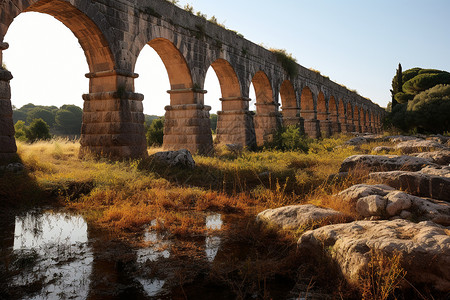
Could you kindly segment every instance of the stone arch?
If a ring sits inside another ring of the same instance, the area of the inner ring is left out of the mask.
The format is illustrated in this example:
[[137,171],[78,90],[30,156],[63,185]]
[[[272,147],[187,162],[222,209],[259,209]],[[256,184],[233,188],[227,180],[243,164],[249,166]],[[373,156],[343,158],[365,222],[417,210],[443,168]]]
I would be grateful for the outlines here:
[[[15,17],[22,12],[37,12],[50,15],[65,25],[74,34],[83,50],[89,67],[90,72],[96,72],[109,71],[114,69],[115,63],[109,44],[104,35],[104,33],[90,17],[75,6],[69,2],[60,0],[44,0],[38,1],[34,0],[27,6],[18,5],[7,14],[8,17],[6,21],[6,27],[7,29]],[[18,10],[17,7],[23,7],[22,11]]]
[[361,121],[360,110],[358,106],[358,105],[355,104],[353,112],[353,123],[355,126],[355,132],[361,132]]
[[237,75],[234,69],[227,60],[220,58],[210,64],[218,78],[221,89],[222,96],[221,100],[222,104],[222,111],[218,111],[217,138],[217,142],[221,144],[237,144],[244,146],[251,147],[256,143],[254,130],[252,113],[249,112],[249,103],[250,99],[242,96],[241,86]]
[[351,103],[349,101],[347,104],[346,116],[348,127],[348,132],[352,132],[355,131],[355,120],[354,109]]
[[278,106],[273,99],[273,91],[272,86],[268,77],[263,71],[257,71],[253,77],[252,82],[255,90],[256,100],[256,107],[255,126],[254,124],[257,145],[262,145],[266,142],[270,142],[273,140],[274,134],[279,125],[277,110]]
[[331,94],[328,105],[329,109],[329,113],[331,124],[331,134],[341,132],[341,128],[338,116],[338,108],[336,98],[332,95]]
[[161,59],[166,69],[169,78],[170,86],[170,90],[166,91],[170,94],[170,105],[166,106],[164,131],[163,148],[167,150],[178,150],[184,148],[189,150],[194,153],[209,154],[212,150],[212,139],[209,115],[211,107],[204,105],[204,95],[206,92],[193,84],[191,71],[183,55],[173,42],[166,38],[161,37],[157,37],[146,43],[154,49]]
[[316,118],[316,114],[314,102],[314,98],[313,94],[311,90],[308,86],[305,86],[301,93],[301,97],[300,101],[301,105],[301,110],[300,112],[303,119],[304,127],[304,132],[309,136],[317,139],[320,135],[320,122]]
[[314,111],[315,113],[314,104],[314,98],[310,88],[306,86],[302,89],[301,96],[301,115],[306,119],[314,119],[315,117]]
[[292,84],[289,80],[284,80],[280,87],[280,94],[282,107],[283,123],[285,126],[290,125],[298,126],[300,121],[299,114],[299,109],[297,105],[297,100],[296,93]]
[[176,90],[189,89],[193,87],[192,76],[186,61],[184,57],[181,53],[173,43],[167,39],[163,38],[156,38],[147,43],[157,52],[166,68],[172,90]]
[[324,93],[321,90],[318,95],[317,102],[317,113],[326,114],[327,112],[327,106]]
[[[97,14],[90,14],[94,10],[95,3],[80,5],[74,1],[50,0],[40,1],[10,1],[18,3],[3,6],[2,17],[6,17],[0,23],[0,40],[1,40],[15,17],[23,12],[37,12],[47,14],[52,16],[66,26],[75,36],[84,52],[90,73],[85,75],[89,80],[89,94],[83,95],[84,102],[83,115],[83,124],[81,129],[80,150],[80,156],[87,152],[112,158],[135,157],[141,157],[146,155],[146,145],[143,124],[138,118],[140,101],[142,101],[142,95],[134,94],[133,90],[134,74],[125,70],[121,70],[117,67],[116,60],[107,37],[109,33],[106,20]],[[3,51],[8,47],[1,46]],[[124,90],[119,95],[119,90]]]
[[331,136],[332,132],[331,131],[331,123],[329,119],[329,114],[327,104],[324,93],[321,90],[318,95],[317,102],[317,118],[320,123],[319,122],[320,128],[320,132],[322,136],[327,137]]

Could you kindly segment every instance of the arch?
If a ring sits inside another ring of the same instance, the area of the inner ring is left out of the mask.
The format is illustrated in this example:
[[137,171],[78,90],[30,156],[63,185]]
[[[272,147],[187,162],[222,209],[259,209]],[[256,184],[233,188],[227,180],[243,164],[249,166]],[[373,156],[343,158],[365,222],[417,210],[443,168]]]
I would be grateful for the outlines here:
[[347,123],[350,124],[354,124],[354,112],[353,107],[349,101],[347,104],[346,117],[347,115]]
[[323,92],[321,90],[318,95],[317,104],[317,112],[320,113],[327,113],[327,107],[325,97]]
[[302,89],[301,98],[301,111],[305,112],[307,111],[312,112],[310,111],[314,111],[314,100],[313,95],[309,87],[307,86],[306,86]]
[[60,21],[71,30],[78,40],[85,54],[89,69],[91,73],[114,70],[115,63],[109,44],[100,28],[94,23],[94,21],[76,7],[68,2],[60,0],[44,0],[42,1],[38,1],[26,8],[23,12],[36,12],[48,14]]
[[330,96],[329,105],[329,112],[334,115],[338,114],[337,103],[334,96]]
[[274,104],[273,97],[273,92],[271,84],[269,79],[266,74],[262,71],[257,71],[252,80],[256,96],[256,113],[263,112],[265,111],[262,108],[264,104]]
[[168,74],[171,87],[172,90],[192,89],[193,85],[191,73],[186,61],[183,55],[173,43],[167,39],[163,38],[156,38],[147,43],[157,52],[165,66]]
[[344,120],[346,124],[346,117],[345,119],[346,115],[345,104],[343,100],[341,99],[339,100],[338,101],[338,113],[340,120]]
[[224,98],[237,97],[241,97],[241,90],[239,80],[236,73],[234,69],[229,62],[223,59],[218,59],[212,63],[211,66],[215,72],[219,80],[222,96]]
[[288,80],[285,80],[281,85],[280,90],[280,94],[281,98],[282,108],[296,108],[297,106],[297,102],[296,95],[293,84]]

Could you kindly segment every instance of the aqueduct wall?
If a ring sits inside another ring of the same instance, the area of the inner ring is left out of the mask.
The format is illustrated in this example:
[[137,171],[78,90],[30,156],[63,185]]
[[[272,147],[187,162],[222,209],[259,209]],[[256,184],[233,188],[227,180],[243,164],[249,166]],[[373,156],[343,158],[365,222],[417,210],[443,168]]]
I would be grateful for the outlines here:
[[[380,132],[384,110],[372,102],[319,74],[298,65],[296,74],[287,72],[275,54],[249,41],[235,33],[194,15],[163,0],[0,0],[0,62],[9,45],[3,39],[14,18],[23,12],[34,11],[51,15],[67,26],[75,35],[84,51],[89,67],[89,93],[84,95],[83,122],[81,136],[81,151],[91,151],[97,154],[120,158],[146,156],[146,143],[144,131],[143,96],[134,90],[134,80],[139,76],[133,71],[140,52],[146,44],[154,48],[163,61],[169,76],[170,86],[170,104],[166,107],[164,149],[187,149],[207,155],[212,149],[212,140],[209,117],[210,107],[204,104],[204,83],[207,70],[211,65],[219,78],[222,95],[222,109],[218,114],[217,140],[222,143],[250,146],[270,140],[279,125],[297,125],[311,137],[327,136],[337,132]],[[0,68],[0,156],[7,157],[16,153],[9,81],[13,78],[9,71]],[[255,89],[256,99],[256,112],[249,111],[249,90],[252,82]]]

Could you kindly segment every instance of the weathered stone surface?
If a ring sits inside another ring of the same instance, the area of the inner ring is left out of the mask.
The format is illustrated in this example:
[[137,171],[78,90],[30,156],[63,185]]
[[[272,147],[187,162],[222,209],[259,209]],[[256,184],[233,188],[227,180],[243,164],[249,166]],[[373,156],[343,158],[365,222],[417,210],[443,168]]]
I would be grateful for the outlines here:
[[185,149],[181,149],[183,150],[173,151],[160,152],[153,154],[150,158],[150,159],[154,159],[160,163],[166,164],[169,166],[176,166],[188,168],[195,168],[195,162],[192,157],[191,153],[187,150]]
[[385,138],[385,139],[390,141],[394,143],[398,143],[402,142],[418,140],[423,140],[423,139],[413,136],[389,136]]
[[276,225],[284,229],[295,229],[318,222],[326,221],[332,223],[344,219],[343,214],[332,209],[327,208],[323,208],[308,204],[309,205],[294,205],[273,209],[269,209],[262,212],[257,215],[257,219],[268,223]]
[[361,198],[373,195],[385,196],[390,191],[394,191],[395,189],[389,186],[380,184],[380,185],[359,184],[351,187],[343,191],[335,196],[339,198],[343,201],[347,202],[351,205],[355,205],[357,201]]
[[386,153],[391,151],[395,148],[387,146],[377,146],[379,147],[375,147],[372,151],[374,153]]
[[406,141],[398,144],[394,147],[396,150],[400,150],[401,152],[406,154],[410,153],[421,152],[428,152],[442,149],[446,149],[447,148],[443,145],[437,142],[429,140],[409,140],[411,141]]
[[[349,117],[349,122],[362,125],[362,130],[374,130],[381,127],[381,118],[386,112],[378,105],[306,68],[297,65],[298,75],[291,78],[289,84],[280,89],[280,83],[286,79],[286,71],[275,54],[243,38],[234,32],[202,19],[164,0],[140,1],[91,1],[85,0],[67,1],[36,1],[10,0],[0,2],[0,38],[5,35],[14,18],[25,11],[37,12],[51,15],[63,23],[77,36],[85,53],[90,73],[85,75],[89,80],[89,92],[85,95],[81,153],[92,153],[113,158],[142,157],[147,156],[144,130],[143,95],[135,92],[135,64],[143,47],[149,44],[159,53],[168,73],[170,84],[170,102],[166,108],[164,148],[168,150],[188,149],[193,153],[210,154],[213,148],[208,106],[204,105],[203,81],[211,64],[220,80],[222,95],[222,110],[219,114],[217,133],[218,142],[225,144],[240,144],[246,147],[251,147],[271,140],[279,125],[283,124],[281,118],[284,114],[288,122],[301,127],[302,131],[313,137],[319,137],[321,125],[324,132],[330,133],[328,121],[319,122],[317,115],[326,117],[331,113],[326,107],[316,108],[313,101],[311,107],[299,107],[299,96],[304,90],[323,91],[327,96],[345,100],[348,106],[364,113]],[[11,73],[0,69],[0,99],[9,101]],[[256,95],[256,115],[249,111],[249,104],[243,88],[247,85],[249,78],[253,79]],[[0,111],[0,124],[12,129],[12,118],[6,120],[5,110]],[[279,112],[278,89],[283,100],[283,114]],[[308,110],[308,119],[303,124],[299,115]],[[366,112],[378,117],[369,123],[365,116]],[[7,44],[2,42],[0,49],[0,61]],[[0,127],[0,137],[14,135],[2,132]],[[0,153],[5,153],[0,146]]]
[[371,171],[382,170],[382,171],[401,170],[416,171],[420,170],[425,166],[431,163],[431,161],[427,159],[409,156],[381,155],[356,155],[346,158],[342,163],[340,168],[340,172],[346,172],[356,167],[359,167],[367,169]]
[[436,164],[443,165],[449,165],[450,163],[450,150],[446,149],[431,152],[415,153],[409,155],[411,156],[415,156],[421,158],[427,159]]
[[421,221],[430,220],[436,223],[446,226],[450,225],[450,203],[432,199],[425,199],[396,190],[391,187],[384,185],[375,185],[359,184],[341,192],[335,196],[355,207],[355,211],[361,216],[366,218],[374,216],[386,219],[387,218],[398,216],[402,218],[411,218],[414,214],[414,218]]
[[358,200],[356,204],[356,210],[361,216],[366,217],[375,216],[379,216],[383,214],[386,208],[387,200],[383,197],[379,195],[368,195],[370,196],[363,197]]
[[380,137],[376,135],[364,135],[362,136],[357,136],[345,142],[345,145],[355,146],[363,144],[368,143],[375,141]]
[[414,223],[404,220],[395,220],[393,221],[360,221],[344,224],[337,224],[327,226],[307,232],[301,236],[298,242],[298,250],[308,253],[322,253],[324,247],[331,248],[330,255],[332,260],[336,262],[343,274],[350,282],[357,283],[360,275],[370,262],[371,250],[380,252],[389,257],[397,253],[401,253],[401,265],[407,272],[407,279],[414,284],[427,284],[440,291],[450,291],[450,240],[449,231],[442,227],[431,222]]
[[436,199],[450,201],[450,178],[430,175],[419,172],[392,171],[390,172],[378,172],[369,174],[369,178],[375,182],[382,183],[409,193],[414,195]]
[[444,177],[450,178],[450,166],[443,166],[429,165],[431,166],[427,166],[420,170],[420,172],[425,174],[430,175]]

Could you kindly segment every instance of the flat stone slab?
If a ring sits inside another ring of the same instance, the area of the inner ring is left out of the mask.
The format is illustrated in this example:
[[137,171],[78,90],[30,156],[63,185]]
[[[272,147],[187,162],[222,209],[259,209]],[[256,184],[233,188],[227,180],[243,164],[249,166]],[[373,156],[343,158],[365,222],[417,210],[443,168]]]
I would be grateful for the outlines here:
[[399,150],[403,153],[408,154],[408,153],[423,152],[427,152],[444,149],[448,149],[447,147],[442,144],[435,141],[429,140],[409,140],[411,141],[407,141],[397,144],[394,148],[394,149]]
[[432,162],[439,165],[447,165],[447,167],[450,163],[450,150],[448,149],[444,149],[436,151],[430,152],[414,153],[409,155],[430,160]]
[[440,291],[450,291],[450,231],[432,222],[415,223],[405,220],[394,220],[392,221],[358,221],[350,223],[329,225],[304,233],[298,241],[298,250],[306,253],[323,253],[326,248],[329,256],[338,266],[347,280],[352,283],[357,283],[360,276],[370,261],[373,251],[382,252],[386,257],[391,257],[397,253],[401,255],[400,261],[401,265],[407,272],[406,278],[413,284],[426,284]]
[[446,177],[431,175],[420,172],[394,171],[389,172],[377,172],[369,174],[369,179],[379,183],[385,184],[413,195],[446,201],[450,201],[450,178]]
[[312,225],[313,223],[326,222],[333,223],[339,220],[344,220],[345,216],[339,212],[329,208],[323,208],[308,204],[306,205],[294,205],[272,209],[265,210],[257,215],[257,220],[266,222],[269,224],[275,225],[284,229],[297,229],[307,225]]
[[370,171],[387,171],[398,170],[417,171],[421,170],[425,166],[431,164],[431,160],[429,159],[410,156],[402,155],[404,156],[390,155],[354,155],[345,159],[342,163],[339,172],[347,172],[352,169],[357,167],[362,168],[368,169]]

